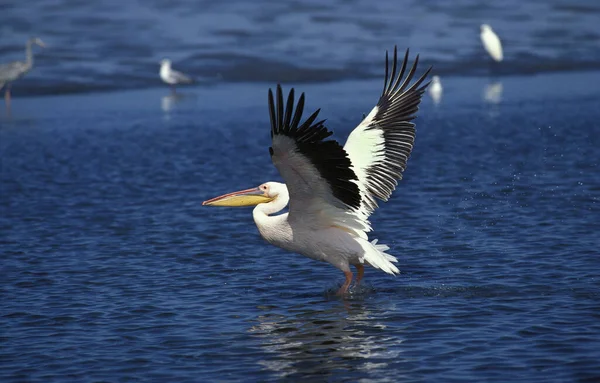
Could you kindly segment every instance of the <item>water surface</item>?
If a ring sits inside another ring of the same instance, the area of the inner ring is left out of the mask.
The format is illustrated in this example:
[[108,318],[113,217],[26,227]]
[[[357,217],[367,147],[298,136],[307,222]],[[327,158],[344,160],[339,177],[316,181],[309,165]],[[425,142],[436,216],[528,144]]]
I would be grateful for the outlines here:
[[[128,2],[111,5],[61,0],[0,3],[0,59],[22,58],[21,41],[34,33],[44,38],[50,47],[38,54],[34,71],[15,85],[12,116],[0,111],[0,374],[1,382],[128,381],[374,381],[596,382],[600,380],[599,173],[600,102],[598,61],[597,6],[592,2],[513,2],[481,5],[465,0],[446,5],[415,2],[197,2]],[[344,281],[341,271],[267,245],[258,235],[249,209],[202,208],[201,201],[216,195],[280,179],[268,156],[267,89],[280,81],[307,93],[307,110],[322,108],[321,115],[342,142],[380,95],[383,52],[396,44],[417,53],[441,75],[445,93],[439,106],[425,96],[417,121],[417,141],[405,175],[392,199],[373,215],[373,237],[390,246],[402,273],[396,278],[368,268],[364,286],[342,301],[331,294]],[[157,61],[165,55],[204,81],[173,96],[159,84]],[[479,46],[478,29],[482,21],[490,22],[506,42],[506,64],[493,68]]]
[[479,35],[480,23],[490,23],[500,36],[504,44],[505,62],[492,68],[496,74],[530,74],[544,72],[600,69],[600,34],[597,25],[600,14],[600,5],[593,1],[579,0],[479,2],[471,0],[457,0],[450,3],[413,1],[321,0],[280,2],[239,0],[219,2],[205,0],[90,2],[75,0],[37,0],[27,1],[9,0],[0,5],[0,59],[4,61],[22,59],[24,42],[29,36],[38,35],[49,45],[47,49],[37,50],[37,68],[13,89],[16,95],[50,94],[159,86],[158,69],[160,59],[170,57],[176,67],[194,76],[202,83],[241,82],[317,82],[381,77],[382,52],[397,44],[402,52],[406,47],[421,54],[425,63],[435,65],[437,74],[488,75],[491,62],[481,46]]

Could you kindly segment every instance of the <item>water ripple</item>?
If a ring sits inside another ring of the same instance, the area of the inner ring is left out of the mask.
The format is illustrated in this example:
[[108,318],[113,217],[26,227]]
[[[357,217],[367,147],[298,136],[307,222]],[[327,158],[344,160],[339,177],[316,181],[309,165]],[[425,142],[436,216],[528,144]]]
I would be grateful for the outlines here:
[[[600,375],[598,364],[600,345],[600,280],[597,275],[598,189],[598,94],[565,98],[561,92],[546,92],[548,82],[561,89],[567,84],[596,81],[596,77],[581,76],[507,80],[505,89],[530,81],[532,93],[508,94],[497,115],[466,96],[458,107],[434,112],[426,101],[418,121],[418,142],[405,176],[393,198],[373,216],[374,237],[389,244],[402,272],[397,278],[369,269],[365,284],[344,301],[332,294],[343,280],[343,274],[331,267],[266,245],[259,237],[248,209],[210,209],[200,206],[205,198],[279,178],[268,158],[268,118],[264,111],[264,86],[236,86],[208,90],[202,103],[181,104],[165,120],[158,92],[93,96],[36,104],[36,115],[0,125],[0,266],[1,332],[0,380],[8,382],[111,381],[391,381],[504,381],[541,382],[592,381]],[[306,86],[310,101],[323,106],[329,125],[343,138],[376,96],[379,82]],[[460,79],[461,86],[470,87],[469,79]]]

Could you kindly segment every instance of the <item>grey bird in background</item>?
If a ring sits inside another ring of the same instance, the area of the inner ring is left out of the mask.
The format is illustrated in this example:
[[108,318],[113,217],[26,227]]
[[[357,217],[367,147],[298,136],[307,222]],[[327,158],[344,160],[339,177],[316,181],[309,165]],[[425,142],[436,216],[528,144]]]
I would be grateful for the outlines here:
[[168,59],[163,59],[161,62],[161,66],[159,74],[162,80],[166,83],[170,85],[173,93],[175,93],[175,86],[181,84],[188,84],[194,82],[192,78],[176,70],[172,69],[171,65],[171,61]]
[[45,45],[41,39],[37,38],[30,38],[26,44],[26,61],[16,61],[5,64],[0,64],[0,91],[6,84],[5,99],[7,110],[10,111],[10,103],[11,99],[10,88],[12,82],[20,78],[32,69],[33,65],[33,61],[32,44],[35,44],[41,47],[45,47]]

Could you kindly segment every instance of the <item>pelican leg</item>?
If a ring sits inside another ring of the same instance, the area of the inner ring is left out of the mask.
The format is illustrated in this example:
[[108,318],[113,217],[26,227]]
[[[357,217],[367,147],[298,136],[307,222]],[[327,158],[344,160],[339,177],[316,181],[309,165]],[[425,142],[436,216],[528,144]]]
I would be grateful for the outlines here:
[[344,271],[344,272],[346,279],[345,283],[344,283],[338,291],[336,295],[341,296],[347,293],[349,287],[352,281],[353,275],[351,271]]
[[360,283],[364,275],[364,265],[360,264],[359,265],[355,265],[357,272],[356,285],[358,286]]
[[171,86],[171,91],[174,96],[176,93],[176,89],[175,85],[171,85],[170,88]]

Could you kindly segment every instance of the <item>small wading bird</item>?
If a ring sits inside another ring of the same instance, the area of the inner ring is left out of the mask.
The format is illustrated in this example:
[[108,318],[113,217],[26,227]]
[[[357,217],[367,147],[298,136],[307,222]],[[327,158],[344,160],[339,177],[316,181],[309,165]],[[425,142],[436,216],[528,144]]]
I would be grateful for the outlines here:
[[[281,88],[278,84],[275,100],[269,89],[269,105],[272,145],[269,151],[273,162],[286,183],[268,182],[254,188],[227,194],[205,201],[202,205],[215,206],[254,206],[253,217],[261,236],[269,243],[289,251],[299,253],[315,260],[328,262],[345,273],[345,282],[338,291],[339,296],[347,292],[353,278],[350,265],[355,266],[358,272],[357,285],[362,278],[365,264],[391,274],[399,273],[394,256],[386,253],[388,246],[369,241],[366,233],[371,230],[368,218],[377,207],[376,198],[385,201],[389,198],[401,177],[414,144],[415,132],[414,118],[423,94],[428,84],[422,85],[431,68],[411,84],[418,62],[418,55],[407,75],[408,49],[398,74],[397,53],[395,48],[391,74],[388,78],[388,56],[387,51],[384,89],[377,105],[351,133],[343,147],[337,141],[326,139],[333,134],[324,125],[324,120],[316,122],[320,108],[301,124],[305,97],[301,94],[294,112],[294,89],[290,91],[285,105]],[[273,216],[289,204],[289,212]]]
[[26,43],[26,61],[16,61],[5,64],[0,64],[0,91],[6,85],[5,94],[5,101],[7,110],[10,110],[11,94],[10,95],[11,82],[12,82],[22,77],[33,68],[33,59],[32,44],[35,44],[41,47],[45,47],[45,45],[41,39],[37,38],[31,38]]
[[437,105],[441,100],[443,90],[439,76],[438,77],[437,75],[432,77],[431,85],[429,87],[429,93],[432,98],[433,102]]
[[503,59],[503,53],[502,46],[501,42],[499,38],[489,25],[485,24],[481,24],[481,30],[480,37],[483,45],[485,49],[493,59],[497,62],[501,62]]
[[189,84],[193,82],[193,79],[186,75],[171,68],[171,61],[168,59],[163,59],[161,62],[161,66],[159,74],[162,80],[166,83],[170,85],[173,93],[177,92],[176,91],[175,86],[181,84]]

